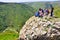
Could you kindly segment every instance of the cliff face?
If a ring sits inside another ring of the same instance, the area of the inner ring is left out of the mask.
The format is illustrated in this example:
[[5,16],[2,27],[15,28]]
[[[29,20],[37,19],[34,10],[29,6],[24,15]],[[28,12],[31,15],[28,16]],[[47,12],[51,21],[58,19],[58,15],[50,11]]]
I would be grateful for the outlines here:
[[51,17],[47,17],[41,18],[33,16],[34,17],[32,17],[28,20],[27,21],[20,31],[20,35],[19,33],[20,37],[19,35],[19,40],[60,40],[60,18]]

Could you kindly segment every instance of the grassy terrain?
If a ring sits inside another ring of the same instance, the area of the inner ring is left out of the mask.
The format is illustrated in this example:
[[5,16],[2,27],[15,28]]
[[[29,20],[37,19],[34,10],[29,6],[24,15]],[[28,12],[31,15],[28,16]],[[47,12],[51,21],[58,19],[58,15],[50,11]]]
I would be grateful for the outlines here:
[[57,17],[60,17],[60,6],[55,6],[54,12]]
[[17,40],[18,36],[18,33],[16,33],[12,31],[5,31],[7,32],[0,33],[0,40]]

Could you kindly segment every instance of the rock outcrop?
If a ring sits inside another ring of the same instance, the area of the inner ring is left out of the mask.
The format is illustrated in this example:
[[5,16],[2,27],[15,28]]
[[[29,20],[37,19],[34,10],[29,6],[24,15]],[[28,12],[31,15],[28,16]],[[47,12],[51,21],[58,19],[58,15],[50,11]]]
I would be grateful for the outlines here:
[[20,31],[20,35],[19,33],[20,37],[19,35],[19,40],[60,40],[60,18],[50,17],[43,17],[43,18],[32,16],[34,17],[32,17],[28,20],[27,21]]

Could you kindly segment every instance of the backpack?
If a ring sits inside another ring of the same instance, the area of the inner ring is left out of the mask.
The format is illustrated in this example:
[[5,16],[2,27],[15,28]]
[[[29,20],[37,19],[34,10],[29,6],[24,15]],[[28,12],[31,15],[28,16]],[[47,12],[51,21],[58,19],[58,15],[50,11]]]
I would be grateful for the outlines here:
[[36,11],[35,16],[38,17],[39,15],[38,11],[37,13]]

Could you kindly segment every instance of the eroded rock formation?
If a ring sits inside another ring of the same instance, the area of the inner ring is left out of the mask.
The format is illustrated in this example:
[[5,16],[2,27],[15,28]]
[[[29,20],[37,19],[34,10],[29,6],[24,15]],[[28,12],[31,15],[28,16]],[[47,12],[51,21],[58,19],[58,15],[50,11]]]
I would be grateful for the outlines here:
[[19,33],[20,37],[19,35],[19,40],[60,40],[60,18],[51,17],[47,17],[41,18],[33,16],[34,17],[32,17],[28,20],[27,21],[20,31],[20,35]]

